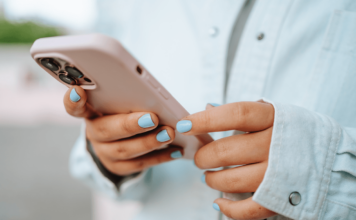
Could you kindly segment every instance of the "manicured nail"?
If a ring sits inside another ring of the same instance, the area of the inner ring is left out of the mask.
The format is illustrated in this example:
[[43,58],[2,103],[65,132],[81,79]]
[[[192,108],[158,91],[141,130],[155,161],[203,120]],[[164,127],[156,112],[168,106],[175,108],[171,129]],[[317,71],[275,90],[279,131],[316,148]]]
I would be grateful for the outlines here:
[[77,93],[74,87],[71,91],[70,96],[71,101],[76,102],[78,102],[81,98]]
[[140,117],[138,121],[138,125],[143,128],[147,128],[152,127],[155,125],[149,113],[146,114]]
[[171,158],[175,159],[180,158],[182,157],[182,153],[178,150],[171,153]]
[[206,184],[205,178],[206,176],[204,173],[201,177],[201,182]]
[[167,130],[163,130],[159,132],[156,137],[157,141],[161,142],[165,142],[170,140],[170,138],[168,134]]
[[220,106],[220,104],[214,103],[207,103],[210,105],[214,107]]
[[192,127],[192,122],[188,120],[181,120],[183,121],[179,121],[176,126],[176,127],[178,131],[178,132],[183,133],[190,131]]
[[213,203],[213,208],[218,211],[220,211],[220,208],[218,204],[217,203]]

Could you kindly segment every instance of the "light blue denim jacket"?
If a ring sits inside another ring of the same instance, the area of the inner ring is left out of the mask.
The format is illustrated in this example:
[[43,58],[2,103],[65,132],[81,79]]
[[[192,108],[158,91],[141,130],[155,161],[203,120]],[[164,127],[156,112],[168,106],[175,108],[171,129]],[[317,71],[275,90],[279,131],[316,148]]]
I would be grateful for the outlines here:
[[[356,0],[339,1],[329,0],[276,0],[264,1],[258,0],[255,5],[245,26],[231,72],[225,97],[228,102],[249,100],[253,101],[263,98],[275,106],[275,119],[268,168],[262,183],[253,197],[254,201],[280,214],[270,219],[356,219],[356,33]],[[98,3],[99,13],[98,30],[118,38],[191,113],[203,110],[207,102],[223,103],[224,98],[224,80],[227,49],[232,26],[244,1],[240,0],[228,0],[190,1],[186,0],[120,1],[103,0]],[[143,206],[134,219],[175,220],[218,219],[218,213],[211,208],[212,202],[221,195],[199,181],[202,171],[195,167],[192,161],[180,160],[157,166],[122,184],[118,191],[113,184],[101,174],[86,150],[83,132],[73,150],[70,162],[72,174],[96,189],[120,202],[128,200],[139,201]],[[294,207],[289,201],[291,192],[300,192],[301,202]],[[263,32],[263,39],[256,38]]]

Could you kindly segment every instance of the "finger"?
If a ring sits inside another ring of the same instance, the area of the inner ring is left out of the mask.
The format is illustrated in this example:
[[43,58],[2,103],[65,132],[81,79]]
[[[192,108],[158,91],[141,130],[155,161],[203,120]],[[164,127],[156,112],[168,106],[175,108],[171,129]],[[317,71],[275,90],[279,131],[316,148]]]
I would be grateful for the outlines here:
[[214,103],[209,103],[207,104],[205,109],[208,110],[208,109],[213,108],[219,106],[220,106],[220,104]]
[[237,220],[256,220],[265,219],[272,216],[276,215],[276,213],[267,209],[264,207],[255,202],[250,198],[244,200],[238,201],[233,201],[226,199],[220,198],[216,200],[215,199],[213,206],[216,210],[220,211],[225,215],[230,218]]
[[199,149],[195,155],[195,163],[199,168],[204,169],[208,169],[226,166],[241,165],[255,163],[264,161],[268,159],[270,145],[273,128],[272,127],[260,132],[237,135],[235,135],[220,139],[210,143]]
[[219,171],[209,171],[205,172],[205,181],[207,185],[216,190],[228,193],[238,193],[255,192],[261,183],[264,177],[265,172],[267,168],[267,162],[263,162],[265,163],[260,163],[242,166],[228,169]]
[[84,90],[84,89],[79,86],[74,86],[70,88],[69,88],[65,94],[64,99],[64,105],[67,112],[69,114],[75,117],[91,118],[96,116],[100,114],[95,112],[87,102],[87,96]]
[[273,125],[274,115],[274,109],[271,104],[258,102],[236,102],[212,108],[186,117],[177,123],[177,130],[182,133],[189,135],[194,135],[212,132],[232,130],[247,131],[260,131],[270,127]]
[[94,141],[107,142],[129,137],[152,130],[156,128],[159,123],[159,119],[155,114],[146,112],[134,112],[136,113],[122,114],[110,115],[96,118],[91,120],[86,120],[86,128],[87,136],[89,140]]
[[181,158],[184,153],[183,149],[179,147],[170,147],[165,149],[154,151],[148,154],[130,160],[118,161],[114,162],[106,160],[102,161],[104,165],[109,171],[113,173],[121,176],[136,173],[162,163],[168,162],[176,159]]
[[104,157],[113,161],[121,160],[125,160],[133,158],[138,157],[149,152],[156,150],[167,144],[171,143],[175,138],[175,134],[174,130],[170,127],[166,126],[162,126],[162,127],[150,132],[130,138],[125,139],[114,142],[93,142],[94,151],[99,158],[103,158]]

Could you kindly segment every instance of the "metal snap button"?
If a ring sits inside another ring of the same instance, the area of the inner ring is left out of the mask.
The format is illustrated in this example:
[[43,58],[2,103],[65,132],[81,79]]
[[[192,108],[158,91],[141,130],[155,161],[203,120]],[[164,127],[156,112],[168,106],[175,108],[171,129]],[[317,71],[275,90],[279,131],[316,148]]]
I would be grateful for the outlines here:
[[260,33],[259,35],[258,33],[257,39],[260,40],[264,39],[264,33]]
[[291,205],[295,206],[299,204],[301,201],[301,196],[299,192],[292,192],[289,197],[289,201]]
[[217,27],[211,27],[209,30],[209,35],[212,37],[216,37],[218,35],[219,31]]

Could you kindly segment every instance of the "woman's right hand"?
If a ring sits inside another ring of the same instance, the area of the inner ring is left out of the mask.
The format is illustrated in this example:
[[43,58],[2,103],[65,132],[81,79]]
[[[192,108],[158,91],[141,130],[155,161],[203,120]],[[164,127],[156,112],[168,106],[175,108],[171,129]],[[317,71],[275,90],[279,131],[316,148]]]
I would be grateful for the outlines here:
[[86,103],[87,99],[85,91],[80,86],[72,86],[66,93],[64,97],[64,103],[66,111],[72,116],[85,118],[86,126],[86,137],[92,144],[94,152],[106,169],[119,176],[123,176],[139,172],[150,167],[182,157],[183,153],[183,148],[172,146],[164,149],[159,149],[165,145],[171,143],[175,137],[174,129],[168,126],[159,126],[159,119],[154,113],[146,112],[138,112],[126,114],[107,115],[103,116],[97,113]]

